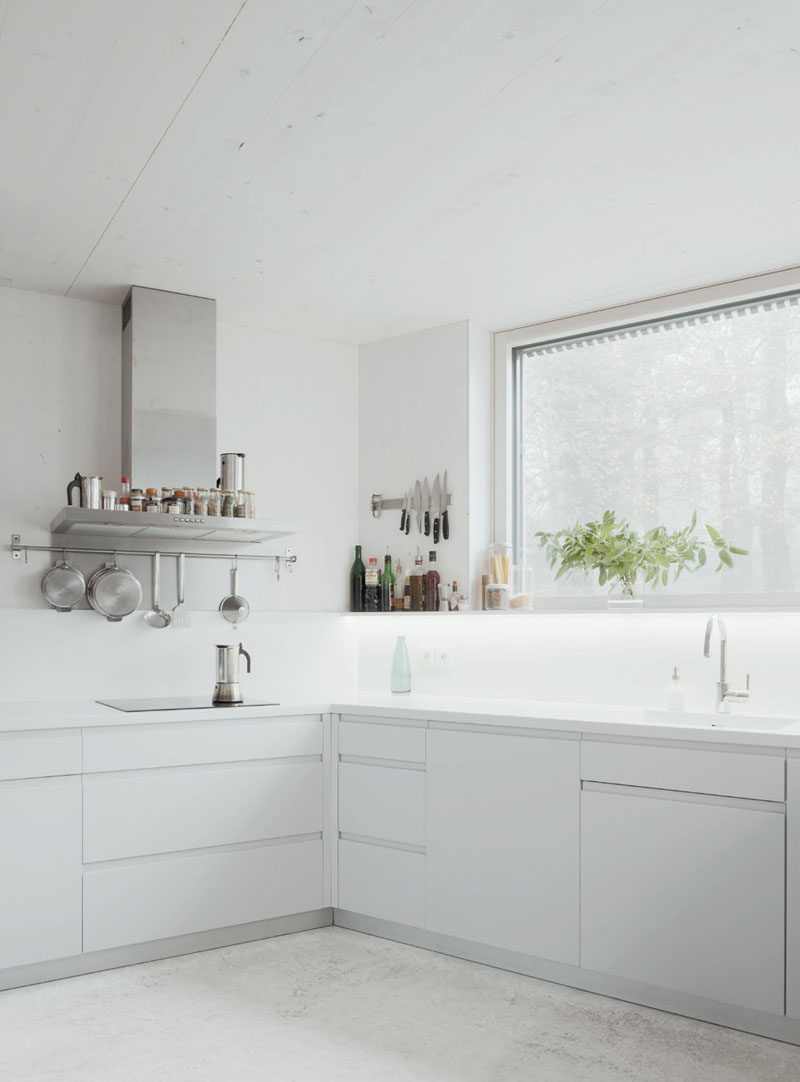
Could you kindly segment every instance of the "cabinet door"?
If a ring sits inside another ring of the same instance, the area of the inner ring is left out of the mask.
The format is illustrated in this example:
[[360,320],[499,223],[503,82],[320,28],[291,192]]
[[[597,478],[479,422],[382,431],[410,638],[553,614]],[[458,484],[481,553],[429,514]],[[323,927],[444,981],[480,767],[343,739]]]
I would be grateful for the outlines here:
[[788,790],[787,795],[787,942],[786,965],[786,1014],[795,1019],[800,1019],[800,758],[788,758],[787,763]]
[[81,915],[81,782],[79,777],[0,783],[0,866],[2,873],[0,892],[0,969],[80,954],[82,946]]
[[433,931],[534,956],[577,965],[578,958],[579,822],[579,746],[577,740],[431,729],[428,734],[427,927]]
[[664,988],[771,1013],[783,1013],[784,949],[784,814],[760,804],[681,794],[617,792],[585,788],[582,796],[581,967]]

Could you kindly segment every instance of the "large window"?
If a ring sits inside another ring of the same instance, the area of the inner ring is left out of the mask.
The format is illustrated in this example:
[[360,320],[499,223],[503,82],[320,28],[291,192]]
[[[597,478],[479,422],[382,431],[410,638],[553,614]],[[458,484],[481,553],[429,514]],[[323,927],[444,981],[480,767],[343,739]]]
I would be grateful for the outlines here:
[[750,550],[732,569],[714,574],[715,560],[697,573],[654,591],[654,595],[787,595],[800,589],[800,294],[792,292],[716,307],[697,308],[668,318],[633,321],[594,333],[579,333],[517,345],[511,351],[511,383],[513,399],[513,528],[515,544],[533,560],[536,595],[553,598],[606,593],[596,582],[573,576],[556,581],[534,539],[537,531],[553,531],[602,516],[609,508],[641,531],[662,523],[670,530],[687,525],[696,510],[699,525],[711,522],[731,543]]

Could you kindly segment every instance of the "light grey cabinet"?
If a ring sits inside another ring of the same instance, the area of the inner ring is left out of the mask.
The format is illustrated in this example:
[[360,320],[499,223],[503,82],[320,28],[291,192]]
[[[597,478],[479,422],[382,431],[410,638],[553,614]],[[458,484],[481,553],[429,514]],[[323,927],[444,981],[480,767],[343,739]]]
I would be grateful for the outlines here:
[[774,1014],[784,1013],[784,805],[650,789],[630,790],[626,787],[585,784],[582,796],[581,967],[670,990]]
[[787,759],[787,871],[786,974],[786,1014],[791,1018],[800,1020],[800,758],[791,756]]
[[427,929],[474,942],[575,965],[578,961],[579,893],[579,740],[533,735],[429,729],[428,738]]

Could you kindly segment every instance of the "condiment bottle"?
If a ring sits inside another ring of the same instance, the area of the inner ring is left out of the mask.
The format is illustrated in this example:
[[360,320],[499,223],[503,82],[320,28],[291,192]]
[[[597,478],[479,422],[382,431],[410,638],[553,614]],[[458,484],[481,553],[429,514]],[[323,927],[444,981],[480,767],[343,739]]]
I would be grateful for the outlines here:
[[381,579],[381,575],[378,566],[377,557],[369,557],[367,568],[365,572],[364,597],[364,611],[376,612],[380,611],[381,603],[380,593]]
[[138,488],[131,490],[130,503],[131,511],[140,512],[144,511],[144,495],[142,490]]
[[459,598],[457,580],[453,580],[452,586],[452,590],[449,601],[451,611],[457,610]]
[[424,611],[424,598],[423,561],[422,556],[418,552],[415,558],[414,567],[409,577],[410,585],[411,610],[418,612]]
[[394,598],[394,607],[395,611],[402,611],[404,607],[405,579],[401,563],[398,558],[395,573]]
[[121,509],[131,510],[131,482],[129,477],[123,476],[121,479],[121,487],[118,502]]
[[440,576],[436,566],[436,551],[429,551],[429,568],[425,575],[425,611],[435,612],[439,610],[439,592]]
[[362,612],[364,609],[364,587],[365,569],[362,558],[362,549],[360,545],[355,545],[355,558],[351,567],[349,579],[350,583],[350,612]]
[[392,571],[390,554],[386,552],[384,564],[384,569],[381,576],[381,611],[390,612],[393,610],[393,596],[395,584],[395,577]]

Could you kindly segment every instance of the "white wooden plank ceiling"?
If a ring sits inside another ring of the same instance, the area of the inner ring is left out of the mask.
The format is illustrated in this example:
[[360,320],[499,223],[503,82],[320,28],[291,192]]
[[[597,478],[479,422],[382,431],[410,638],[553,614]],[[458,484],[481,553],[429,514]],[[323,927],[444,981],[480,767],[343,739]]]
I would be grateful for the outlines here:
[[119,303],[130,283],[217,297],[221,319],[356,343],[469,317],[494,329],[800,263],[800,153],[796,136],[800,62],[800,8],[789,0],[356,0],[0,0],[0,284]]

